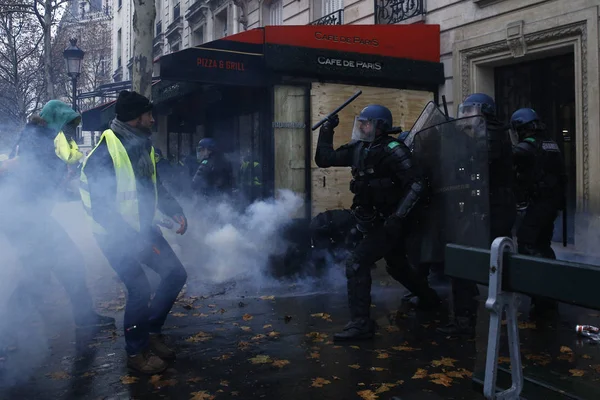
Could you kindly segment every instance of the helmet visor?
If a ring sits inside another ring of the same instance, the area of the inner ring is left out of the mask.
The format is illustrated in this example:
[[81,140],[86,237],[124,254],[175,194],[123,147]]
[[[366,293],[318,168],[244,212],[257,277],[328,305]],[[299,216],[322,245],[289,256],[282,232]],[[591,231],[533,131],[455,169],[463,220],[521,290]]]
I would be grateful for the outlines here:
[[480,115],[483,115],[480,104],[468,103],[461,103],[458,108],[457,118],[472,117]]
[[356,141],[371,142],[375,139],[376,129],[376,120],[367,119],[365,118],[355,117],[354,127],[352,133],[352,140]]

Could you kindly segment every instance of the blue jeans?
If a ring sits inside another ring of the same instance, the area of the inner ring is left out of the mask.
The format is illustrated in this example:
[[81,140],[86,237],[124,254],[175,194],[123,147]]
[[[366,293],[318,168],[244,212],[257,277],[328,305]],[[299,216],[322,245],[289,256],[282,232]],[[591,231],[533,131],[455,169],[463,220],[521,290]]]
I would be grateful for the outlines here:
[[[124,326],[127,354],[136,355],[147,347],[150,333],[160,333],[168,314],[187,279],[187,274],[183,266],[163,236],[158,231],[150,235],[148,248],[137,254],[132,251],[131,243],[125,243],[98,237],[98,244],[110,264],[126,287],[128,292],[124,318]],[[151,302],[151,291],[150,284],[146,275],[142,268],[142,263],[160,275],[161,281]],[[159,250],[160,255],[153,251],[152,246]]]

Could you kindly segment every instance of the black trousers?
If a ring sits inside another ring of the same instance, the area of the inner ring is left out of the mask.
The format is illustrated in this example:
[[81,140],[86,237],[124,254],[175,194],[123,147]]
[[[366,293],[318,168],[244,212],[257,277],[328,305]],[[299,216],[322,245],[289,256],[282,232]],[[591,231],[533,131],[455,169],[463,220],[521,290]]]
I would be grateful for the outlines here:
[[519,253],[555,259],[556,257],[551,247],[551,243],[554,227],[554,223],[558,215],[559,206],[558,202],[550,200],[540,200],[530,205],[527,209],[522,222],[517,232],[517,237],[519,249]]

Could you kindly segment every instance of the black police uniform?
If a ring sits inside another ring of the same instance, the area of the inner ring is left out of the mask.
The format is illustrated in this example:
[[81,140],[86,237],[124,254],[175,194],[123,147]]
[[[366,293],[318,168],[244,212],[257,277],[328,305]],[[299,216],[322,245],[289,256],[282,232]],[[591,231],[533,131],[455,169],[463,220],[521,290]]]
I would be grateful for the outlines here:
[[557,143],[541,134],[535,134],[524,139],[513,150],[518,192],[523,194],[528,205],[525,215],[517,233],[519,253],[555,259],[556,257],[551,247],[555,219],[557,218],[559,210],[564,207],[565,169],[563,159]]
[[342,333],[334,336],[337,340],[369,338],[373,335],[374,325],[370,318],[371,294],[371,266],[382,258],[386,260],[388,273],[423,300],[439,305],[439,296],[415,272],[408,264],[405,246],[405,239],[416,216],[412,211],[425,191],[425,182],[423,176],[412,163],[410,151],[405,145],[396,139],[385,134],[379,136],[371,143],[359,141],[349,143],[333,150],[333,127],[327,122],[320,130],[315,159],[316,164],[321,168],[334,167],[352,167],[352,179],[350,188],[354,195],[352,209],[358,228],[365,233],[346,262],[347,289],[351,320]]
[[227,161],[222,153],[212,152],[208,157],[201,161],[195,174],[192,181],[192,189],[198,194],[206,196],[211,196],[230,193],[233,186],[233,173],[231,164]]

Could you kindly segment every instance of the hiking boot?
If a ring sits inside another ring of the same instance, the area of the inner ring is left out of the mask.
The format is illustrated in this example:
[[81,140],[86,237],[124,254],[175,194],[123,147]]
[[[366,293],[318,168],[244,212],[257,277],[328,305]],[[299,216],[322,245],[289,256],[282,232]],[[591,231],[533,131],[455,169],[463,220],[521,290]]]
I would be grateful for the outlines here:
[[100,315],[94,312],[93,312],[82,318],[76,318],[75,323],[78,328],[101,327],[115,326],[115,318]]
[[444,327],[437,328],[437,332],[445,335],[453,337],[462,336],[466,336],[475,337],[475,326],[474,322],[471,318],[467,317],[457,317]]
[[157,356],[152,353],[150,349],[146,349],[146,350],[140,353],[135,355],[131,355],[127,357],[127,366],[131,369],[141,373],[151,375],[158,374],[164,371],[167,367],[167,363]]
[[172,360],[176,358],[176,354],[174,350],[169,347],[165,344],[164,335],[158,334],[150,334],[149,339],[149,345],[152,352],[162,359],[165,360]]
[[344,328],[342,332],[334,334],[334,341],[341,341],[362,340],[371,339],[374,335],[376,328],[376,324],[374,320],[368,319],[361,319],[349,322]]

